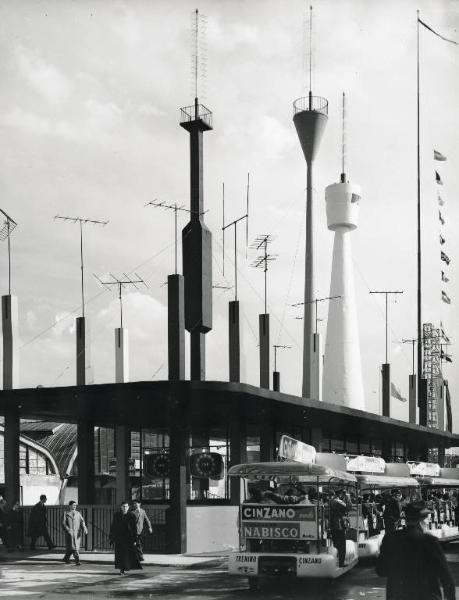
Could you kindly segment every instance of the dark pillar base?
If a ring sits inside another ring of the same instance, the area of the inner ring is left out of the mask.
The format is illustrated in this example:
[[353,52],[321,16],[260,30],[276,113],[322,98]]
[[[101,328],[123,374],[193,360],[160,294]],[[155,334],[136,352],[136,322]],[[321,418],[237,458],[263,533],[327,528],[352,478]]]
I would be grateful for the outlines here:
[[270,347],[269,314],[259,314],[259,345],[260,367],[260,387],[263,388],[269,389],[270,385]]
[[409,423],[416,424],[417,420],[416,419],[416,375],[413,374],[409,376]]
[[311,428],[311,445],[315,448],[317,452],[321,452],[322,450],[322,428],[318,426],[315,426]]
[[78,504],[91,504],[95,503],[95,477],[94,454],[94,426],[91,420],[82,420],[78,422],[77,431],[78,475]]
[[240,334],[239,311],[239,301],[231,301],[229,304],[229,382],[240,382]]
[[390,368],[390,364],[384,363],[382,366],[382,416],[390,417],[390,403],[391,393]]
[[280,391],[280,372],[274,371],[273,372],[273,390],[276,391]]
[[275,434],[272,420],[269,413],[268,414],[267,409],[263,409],[263,413],[261,418],[260,441],[260,461],[265,462],[274,461],[274,438]]
[[86,338],[85,317],[78,317],[76,320],[76,385],[86,385]]
[[[230,466],[247,462],[247,434],[245,425],[246,421],[243,408],[239,399],[237,409],[233,411],[229,426],[230,450]],[[241,480],[237,477],[230,477],[230,501],[231,505],[239,505],[240,501]]]
[[205,334],[198,331],[192,331],[190,334],[190,379],[193,381],[205,381]]
[[187,498],[186,487],[186,455],[187,449],[186,408],[182,400],[175,391],[171,389],[169,399],[170,449],[170,504],[166,514],[166,522],[167,538],[166,549],[167,553],[176,554],[185,553],[187,548],[186,531],[186,502]]
[[418,380],[419,387],[418,392],[419,423],[418,425],[427,426],[427,379],[422,378]]
[[9,506],[12,507],[16,500],[21,501],[20,492],[19,448],[20,423],[19,410],[15,407],[6,409],[5,413],[4,432],[4,465],[5,487],[5,497]]
[[169,380],[185,380],[185,329],[184,296],[184,279],[182,275],[175,274],[168,276],[168,376]]
[[120,425],[115,427],[115,446],[116,468],[116,502],[118,505],[123,501],[131,502],[131,488],[129,476],[130,440],[130,432],[129,428],[123,425]]

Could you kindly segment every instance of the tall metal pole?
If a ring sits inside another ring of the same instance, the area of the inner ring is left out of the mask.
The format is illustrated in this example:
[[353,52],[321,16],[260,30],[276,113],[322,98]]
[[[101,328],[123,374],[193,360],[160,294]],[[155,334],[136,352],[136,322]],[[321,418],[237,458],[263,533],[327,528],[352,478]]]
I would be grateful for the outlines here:
[[80,248],[81,270],[81,282],[82,304],[82,317],[84,317],[84,277],[83,256],[83,245],[82,224],[82,220],[79,220],[80,230]]
[[8,267],[9,265],[8,274],[8,294],[11,295],[11,256],[10,235],[10,222],[8,218],[7,223],[7,232],[8,254]]
[[417,357],[418,399],[421,391],[422,367],[422,342],[423,338],[422,323],[422,296],[421,285],[422,281],[421,244],[421,194],[420,171],[420,64],[419,41],[419,10],[417,10],[417,103],[417,341]]
[[234,263],[235,269],[235,299],[237,302],[237,223],[235,223],[234,226],[234,247],[235,259]]

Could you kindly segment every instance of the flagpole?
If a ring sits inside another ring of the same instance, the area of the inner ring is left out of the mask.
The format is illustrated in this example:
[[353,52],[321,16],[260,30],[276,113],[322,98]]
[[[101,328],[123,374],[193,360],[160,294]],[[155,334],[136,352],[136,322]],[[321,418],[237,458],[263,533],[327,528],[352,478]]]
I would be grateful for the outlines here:
[[[417,347],[417,379],[418,407],[420,399],[422,372],[422,340],[423,336],[422,327],[422,306],[421,279],[422,275],[421,264],[421,200],[420,169],[420,64],[419,41],[419,10],[417,10],[417,338],[418,342]],[[426,425],[426,423],[421,423],[421,417],[419,420],[421,425]]]

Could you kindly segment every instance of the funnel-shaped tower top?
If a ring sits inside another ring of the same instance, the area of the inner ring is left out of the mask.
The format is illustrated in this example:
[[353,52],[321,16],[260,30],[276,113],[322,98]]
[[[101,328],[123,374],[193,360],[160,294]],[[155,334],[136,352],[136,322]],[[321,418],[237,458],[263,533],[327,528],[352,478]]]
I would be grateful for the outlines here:
[[328,102],[324,97],[314,96],[310,92],[308,97],[302,97],[295,100],[293,104],[294,112],[293,119],[305,158],[308,164],[314,160],[328,119]]

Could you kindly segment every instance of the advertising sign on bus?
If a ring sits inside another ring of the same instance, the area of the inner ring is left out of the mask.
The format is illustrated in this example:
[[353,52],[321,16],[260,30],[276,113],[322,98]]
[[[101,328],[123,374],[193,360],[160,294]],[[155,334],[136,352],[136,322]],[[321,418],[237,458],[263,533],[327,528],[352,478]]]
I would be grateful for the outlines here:
[[438,477],[440,476],[440,467],[437,463],[417,462],[412,462],[410,461],[407,463],[410,470],[411,475],[425,476]]
[[371,473],[375,473],[384,474],[385,470],[385,461],[381,457],[365,456],[360,455],[353,457],[348,457],[347,460],[346,470],[354,472]]
[[309,464],[315,462],[316,452],[314,447],[297,440],[286,435],[282,435],[279,444],[278,456],[281,458],[298,462]]
[[241,507],[242,534],[244,538],[261,539],[316,539],[317,535],[316,514],[317,506],[292,506],[254,505],[246,504]]

